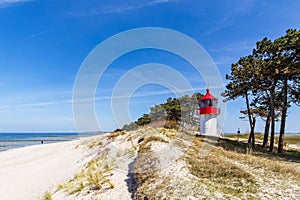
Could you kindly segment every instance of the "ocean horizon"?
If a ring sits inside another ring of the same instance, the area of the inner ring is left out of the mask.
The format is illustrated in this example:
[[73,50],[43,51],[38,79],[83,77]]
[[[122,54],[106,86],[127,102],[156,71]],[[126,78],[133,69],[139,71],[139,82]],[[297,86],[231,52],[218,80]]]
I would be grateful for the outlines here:
[[11,149],[23,147],[27,146],[43,144],[47,144],[65,141],[70,141],[78,139],[80,139],[80,137],[84,137],[91,136],[103,133],[105,132],[92,132],[80,134],[76,132],[65,132],[50,133],[52,132],[46,133],[47,132],[39,133],[32,133],[28,132],[24,133],[20,132],[16,133],[7,133],[3,132],[5,133],[0,133],[0,152],[5,151]]

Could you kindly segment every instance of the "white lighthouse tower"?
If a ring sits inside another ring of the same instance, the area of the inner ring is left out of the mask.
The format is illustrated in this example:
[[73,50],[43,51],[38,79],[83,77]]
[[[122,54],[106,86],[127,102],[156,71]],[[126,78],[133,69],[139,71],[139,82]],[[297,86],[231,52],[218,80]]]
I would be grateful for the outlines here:
[[211,96],[209,89],[207,89],[207,93],[203,97],[199,99],[200,115],[200,135],[212,136],[216,136],[218,132],[217,127],[217,115],[221,114],[220,113],[220,109],[217,107],[218,101],[219,100],[212,95]]

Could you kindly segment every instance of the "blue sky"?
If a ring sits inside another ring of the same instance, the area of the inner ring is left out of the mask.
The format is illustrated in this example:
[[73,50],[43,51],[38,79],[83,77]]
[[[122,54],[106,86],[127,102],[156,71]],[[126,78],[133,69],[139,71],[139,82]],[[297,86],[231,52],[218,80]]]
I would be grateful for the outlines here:
[[[0,128],[0,132],[46,132],[75,131],[72,110],[72,91],[77,72],[82,62],[92,49],[102,41],[116,34],[126,30],[142,27],[162,27],[171,29],[184,33],[199,42],[211,56],[224,79],[225,74],[230,72],[230,65],[241,57],[250,54],[256,42],[266,36],[272,39],[279,37],[289,28],[300,28],[300,2],[296,0],[284,1],[262,1],[248,0],[240,1],[236,0],[228,1],[172,0],[150,0],[128,1],[118,0],[111,1],[93,0],[0,0]],[[173,55],[165,52],[145,50],[120,57],[110,67],[103,78],[104,86],[98,89],[96,94],[98,98],[96,105],[98,120],[104,123],[103,129],[112,130],[116,128],[113,120],[109,114],[110,110],[107,106],[110,101],[109,97],[114,84],[122,74],[133,66],[149,62],[154,62],[168,64],[180,69],[188,77],[195,88],[203,88],[207,87],[200,78],[191,70],[185,70],[186,63]],[[148,111],[150,106],[164,101],[169,94],[160,94],[165,88],[149,85],[135,92],[141,96],[131,98],[130,112],[133,119]],[[238,127],[243,131],[249,130],[247,122],[239,119],[239,110],[245,107],[243,99],[227,103],[227,109],[224,132],[236,131]],[[298,117],[300,113],[300,109],[293,105],[290,110],[286,129],[290,132],[299,132]],[[263,131],[263,123],[259,122],[257,126],[258,131]]]

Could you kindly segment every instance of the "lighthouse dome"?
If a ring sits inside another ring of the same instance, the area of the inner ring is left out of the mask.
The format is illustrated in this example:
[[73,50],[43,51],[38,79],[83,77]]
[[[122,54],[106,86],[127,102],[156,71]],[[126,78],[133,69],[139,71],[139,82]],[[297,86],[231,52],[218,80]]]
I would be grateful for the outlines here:
[[217,98],[216,98],[212,95],[210,94],[210,90],[209,89],[205,90],[208,92],[201,98],[200,97],[200,101],[205,100],[217,100]]
[[212,114],[216,115],[220,114],[220,110],[221,109],[217,108],[218,103],[218,99],[212,95],[210,93],[209,89],[207,89],[207,93],[201,98],[199,100],[200,114]]

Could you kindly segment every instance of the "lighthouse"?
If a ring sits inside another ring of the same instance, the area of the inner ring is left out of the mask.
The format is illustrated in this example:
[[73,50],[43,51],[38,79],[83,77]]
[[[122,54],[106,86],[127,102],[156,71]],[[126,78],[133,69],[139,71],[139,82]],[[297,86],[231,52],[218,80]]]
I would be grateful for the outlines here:
[[220,109],[217,107],[218,101],[219,100],[212,95],[211,96],[209,89],[207,89],[207,93],[201,98],[199,99],[200,115],[200,135],[207,135],[214,136],[218,133],[217,128],[217,117],[220,113]]

